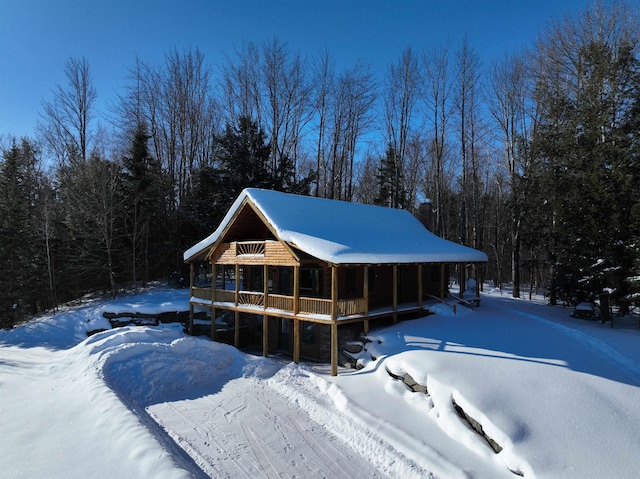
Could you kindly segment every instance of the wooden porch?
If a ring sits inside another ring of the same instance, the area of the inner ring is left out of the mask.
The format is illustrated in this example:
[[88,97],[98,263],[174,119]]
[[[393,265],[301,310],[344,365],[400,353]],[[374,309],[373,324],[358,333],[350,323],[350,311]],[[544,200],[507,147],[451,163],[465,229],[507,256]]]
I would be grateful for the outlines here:
[[[423,293],[430,292],[443,296],[447,291],[445,280],[446,264],[428,264],[336,265],[320,261],[275,240],[268,239],[260,241],[233,241],[220,243],[203,258],[208,264],[206,278],[196,284],[194,280],[194,263],[191,263],[191,318],[194,306],[203,306],[210,309],[212,318],[216,318],[218,310],[233,311],[235,320],[233,345],[240,347],[241,315],[248,314],[268,318],[279,318],[291,320],[293,324],[293,360],[298,363],[300,355],[300,330],[310,323],[329,325],[330,329],[331,369],[333,375],[337,374],[339,348],[338,325],[361,322],[364,333],[368,333],[370,321],[386,317],[395,323],[401,315],[424,315]],[[263,354],[267,357],[269,349],[268,321],[264,320],[262,335]],[[215,321],[211,323],[211,338],[215,341],[216,331]]]
[[[225,309],[237,309],[243,312],[255,313],[259,312],[269,315],[278,315],[297,316],[306,320],[315,319],[319,321],[332,321],[332,299],[298,297],[298,307],[294,308],[296,298],[292,296],[256,292],[252,291],[236,291],[197,287],[193,287],[191,291],[191,303]],[[368,314],[367,297],[347,299],[337,299],[336,304],[337,309],[336,316],[337,321],[358,317],[362,317]]]

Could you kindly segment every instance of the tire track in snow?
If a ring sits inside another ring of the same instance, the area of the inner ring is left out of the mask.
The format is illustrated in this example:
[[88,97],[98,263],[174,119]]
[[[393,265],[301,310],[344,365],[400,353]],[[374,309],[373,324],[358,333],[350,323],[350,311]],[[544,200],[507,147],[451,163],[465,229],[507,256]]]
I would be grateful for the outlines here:
[[264,381],[245,378],[239,378],[226,384],[221,392],[186,402],[163,403],[150,406],[146,409],[152,417],[181,448],[211,477],[252,477],[269,479],[285,477],[324,478],[333,477],[370,478],[383,476],[371,463],[368,457],[351,454],[349,446],[296,407]]
[[[358,473],[351,468],[348,463],[344,462],[340,457],[336,460],[332,459],[332,455],[328,453],[325,449],[315,438],[312,431],[305,430],[298,420],[298,419],[293,416],[288,416],[289,420],[305,442],[312,448],[327,467],[330,470],[335,474],[335,477],[357,477]],[[333,457],[337,456],[333,447]]]
[[247,439],[247,440],[261,467],[261,470],[267,478],[273,478],[280,479],[282,476],[277,470],[273,464],[268,458],[264,450],[261,446],[252,430],[243,422],[241,422],[241,426]]
[[[186,427],[198,436],[201,440],[195,440],[187,435],[177,432],[175,427],[168,426],[158,415],[150,413],[150,415],[156,422],[160,424],[170,437],[184,450],[191,456],[199,467],[211,477],[219,477],[220,471],[217,471],[214,465],[220,465],[216,459],[203,453],[198,446],[200,444],[207,446],[215,446],[216,452],[224,455],[224,459],[230,461],[246,477],[255,477],[255,471],[259,471],[259,468],[245,467],[245,464],[237,459],[229,450],[228,445],[221,443],[214,435],[208,431],[215,430],[215,427],[211,427],[206,422],[203,424],[198,416],[193,415],[184,407],[178,407],[174,404],[168,403],[164,403],[163,408],[170,412],[169,416],[178,416],[190,427]],[[236,474],[226,470],[230,475],[223,477],[231,477]]]

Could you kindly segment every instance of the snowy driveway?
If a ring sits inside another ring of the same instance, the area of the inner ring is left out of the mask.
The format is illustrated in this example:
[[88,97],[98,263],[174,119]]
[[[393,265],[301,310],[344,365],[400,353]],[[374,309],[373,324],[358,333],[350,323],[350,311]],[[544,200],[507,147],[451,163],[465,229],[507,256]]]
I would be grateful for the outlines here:
[[355,455],[352,450],[298,409],[292,407],[289,402],[261,380],[253,378],[240,378],[231,381],[225,385],[220,393],[203,397],[196,400],[169,402],[150,406],[147,411],[193,459],[208,476],[219,478],[235,478],[239,477],[266,478],[297,477],[304,478],[338,477],[365,478],[386,477],[373,467],[366,458]]

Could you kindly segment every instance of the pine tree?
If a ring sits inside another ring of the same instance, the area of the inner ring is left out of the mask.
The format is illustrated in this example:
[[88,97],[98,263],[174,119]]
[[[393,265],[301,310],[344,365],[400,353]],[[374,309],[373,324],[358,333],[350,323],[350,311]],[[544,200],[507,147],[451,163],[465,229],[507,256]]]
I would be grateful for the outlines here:
[[[634,55],[634,47],[639,41],[637,31],[626,24],[626,14],[621,10],[604,11],[602,4],[593,9],[577,22],[555,29],[541,47],[536,82],[536,98],[540,115],[534,134],[534,151],[540,166],[541,185],[546,193],[545,205],[551,226],[550,261],[554,268],[552,292],[574,301],[592,299],[604,289],[620,289],[621,275],[630,262],[624,257],[633,236],[633,222],[629,213],[634,197],[632,157],[623,119],[631,109],[631,103],[638,94],[638,60]],[[619,25],[619,29],[613,32],[610,25]]]
[[35,223],[38,187],[37,153],[32,143],[24,138],[18,145],[14,140],[12,147],[3,153],[3,159],[0,165],[0,272],[0,327],[9,327],[42,308],[42,292],[48,290],[41,280],[47,276],[43,274],[41,251],[34,223]]
[[135,290],[139,281],[146,283],[150,278],[150,260],[155,257],[154,263],[162,262],[158,259],[158,250],[161,239],[161,231],[157,226],[162,223],[160,214],[162,203],[162,176],[159,162],[150,155],[148,144],[149,136],[143,123],[139,123],[134,134],[129,154],[123,158],[123,205],[125,234],[130,254],[130,272]]
[[118,163],[97,156],[93,156],[86,161],[80,161],[61,166],[58,171],[58,188],[64,219],[61,233],[64,237],[61,253],[65,275],[63,281],[73,298],[84,292],[100,289],[110,290],[114,297],[117,293],[117,281],[123,279],[120,259],[126,257],[122,250],[122,194],[121,169]]
[[227,126],[225,134],[218,140],[222,151],[218,159],[220,166],[220,174],[224,180],[225,188],[228,196],[233,199],[245,188],[249,187],[266,188],[274,188],[273,173],[269,169],[270,144],[266,141],[264,132],[258,128],[257,124],[247,117],[241,117],[236,127]]
[[393,146],[388,145],[385,157],[381,159],[381,162],[376,176],[378,184],[378,193],[374,204],[394,208],[405,208],[407,205],[407,195],[404,186],[403,170],[398,156]]
[[245,187],[275,188],[272,174],[269,170],[270,143],[266,142],[264,133],[251,118],[240,117],[236,126],[227,125],[225,133],[216,140],[216,166],[202,166],[192,174],[191,186],[180,210],[182,226],[180,242],[186,245],[192,244],[213,231],[235,199]]

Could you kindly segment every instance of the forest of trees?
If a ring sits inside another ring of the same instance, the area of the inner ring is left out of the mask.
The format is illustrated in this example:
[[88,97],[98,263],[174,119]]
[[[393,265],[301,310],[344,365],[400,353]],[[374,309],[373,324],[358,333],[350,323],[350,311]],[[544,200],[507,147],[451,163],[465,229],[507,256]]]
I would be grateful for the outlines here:
[[428,210],[429,228],[436,234],[487,252],[490,262],[475,272],[481,280],[512,284],[514,297],[524,296],[533,288],[545,288],[552,302],[589,299],[607,290],[623,307],[640,297],[640,31],[637,9],[622,1],[594,3],[578,16],[556,20],[526,51],[505,53],[504,58],[487,65],[466,39],[452,49],[442,46],[408,47],[379,79],[370,64],[360,61],[338,71],[329,51],[309,58],[276,38],[260,46],[249,42],[228,53],[221,65],[209,65],[198,48],[166,52],[163,63],[151,64],[136,58],[127,81],[108,111],[99,111],[88,58],[70,58],[64,66],[66,83],[54,86],[51,97],[43,101],[35,138],[10,138],[2,143],[0,174],[0,327],[8,327],[31,315],[93,291],[117,292],[156,280],[184,281],[183,251],[213,231],[241,189],[250,186],[418,211]]

